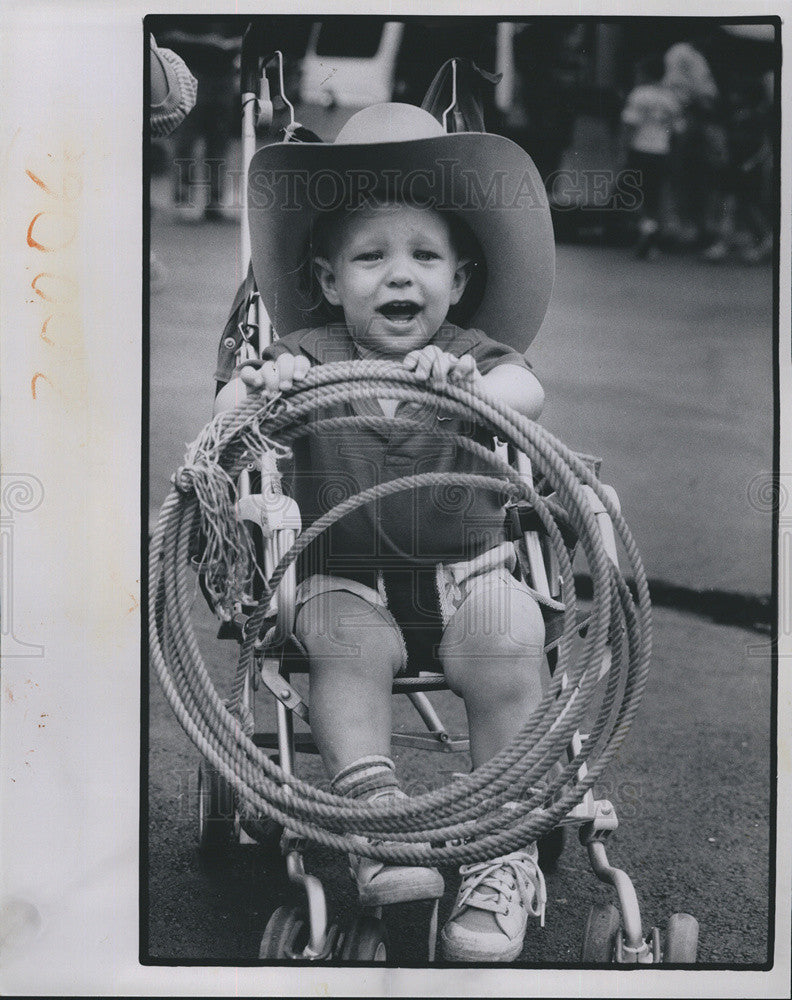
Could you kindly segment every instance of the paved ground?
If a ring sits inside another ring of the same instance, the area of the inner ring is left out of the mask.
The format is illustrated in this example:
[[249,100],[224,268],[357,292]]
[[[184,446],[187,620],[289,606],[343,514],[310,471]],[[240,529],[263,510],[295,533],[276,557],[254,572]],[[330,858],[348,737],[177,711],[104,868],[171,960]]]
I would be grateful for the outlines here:
[[[621,823],[609,849],[610,860],[627,871],[636,883],[645,928],[664,924],[671,912],[690,911],[701,921],[699,961],[715,963],[761,963],[766,959],[767,940],[770,671],[762,637],[742,629],[719,626],[665,609],[656,612],[654,669],[633,729],[598,792],[614,801]],[[223,861],[210,867],[200,862],[197,850],[197,752],[178,726],[155,679],[151,685],[150,828],[150,949],[152,957],[235,964],[253,959],[270,912],[291,897],[278,868],[255,847],[234,847]],[[555,873],[549,876],[546,929],[531,925],[523,959],[528,962],[568,963],[578,961],[582,931],[590,904],[612,898],[590,871],[585,853],[573,835]],[[391,960],[400,965],[425,960],[426,903],[391,909],[386,916],[392,940]],[[397,760],[402,777],[434,787],[468,764],[464,757],[401,752]],[[311,847],[307,866],[327,883],[334,911],[346,915],[355,897],[340,857]],[[234,644],[214,642],[214,623],[207,614],[200,614],[199,639],[221,694],[232,676]],[[459,701],[445,691],[435,700],[450,732],[460,732],[463,722]],[[405,699],[398,699],[397,726],[415,731],[422,726]],[[447,890],[440,917],[448,915],[456,885],[453,872],[446,872]],[[300,757],[303,775],[322,778],[314,758]]]
[[[771,467],[772,384],[769,268],[710,268],[689,259],[667,258],[653,264],[633,262],[625,251],[560,247],[557,292],[532,357],[547,390],[546,425],[573,447],[604,456],[606,478],[615,484],[651,577],[690,587],[765,594],[770,590],[770,516],[749,503],[751,482]],[[705,962],[762,962],[766,953],[769,778],[770,668],[763,635],[661,609],[656,612],[654,668],[639,718],[602,790],[615,801],[622,820],[611,854],[635,879],[648,927],[680,909],[696,913],[702,924],[700,959]],[[255,849],[237,851],[218,869],[199,866],[195,842],[196,754],[153,682],[150,741],[150,946],[152,957],[238,962],[253,957],[268,914],[283,896],[284,885]],[[234,226],[174,223],[162,214],[153,220],[152,248],[169,275],[152,300],[150,498],[154,518],[185,447],[210,415],[215,351],[238,275]],[[607,894],[588,873],[585,855],[573,841],[550,880],[547,928],[530,932],[526,956],[531,963],[575,961],[587,906]],[[421,907],[392,915],[393,960],[406,965],[422,955]],[[352,896],[339,859],[312,850],[311,863],[328,877],[333,901],[342,911]],[[214,644],[212,623],[202,616],[201,638],[219,687],[227,683],[234,647]],[[401,758],[402,770],[431,782],[435,763]]]
[[729,264],[720,268],[685,257],[667,256],[656,262],[634,261],[625,250],[560,247],[555,294],[549,316],[530,354],[547,391],[543,423],[572,447],[604,457],[603,476],[617,487],[626,517],[637,540],[649,576],[683,586],[764,594],[770,591],[771,527],[768,506],[756,503],[755,491],[772,467],[772,300],[770,268]]

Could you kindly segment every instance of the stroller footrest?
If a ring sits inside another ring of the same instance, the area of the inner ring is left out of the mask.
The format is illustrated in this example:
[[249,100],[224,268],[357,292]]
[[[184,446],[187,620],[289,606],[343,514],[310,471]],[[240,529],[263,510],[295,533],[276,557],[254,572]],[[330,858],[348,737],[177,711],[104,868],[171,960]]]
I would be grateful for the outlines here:
[[449,753],[469,751],[469,739],[461,736],[453,737],[444,732],[430,733],[397,732],[392,734],[391,741],[393,745]]

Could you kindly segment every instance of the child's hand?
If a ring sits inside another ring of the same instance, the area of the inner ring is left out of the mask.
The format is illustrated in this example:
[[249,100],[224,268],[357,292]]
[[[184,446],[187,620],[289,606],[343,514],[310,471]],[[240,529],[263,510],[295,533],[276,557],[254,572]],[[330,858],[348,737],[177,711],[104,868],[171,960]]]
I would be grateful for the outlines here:
[[303,380],[310,368],[310,360],[303,355],[295,356],[285,351],[272,361],[267,361],[258,368],[250,366],[243,367],[240,372],[240,376],[249,392],[261,392],[266,395],[273,395],[280,391],[291,389],[294,383]]
[[450,353],[444,352],[434,344],[408,353],[403,360],[404,367],[413,372],[422,380],[443,383],[448,381],[460,384],[476,382],[481,376],[472,355],[465,355],[460,358]]

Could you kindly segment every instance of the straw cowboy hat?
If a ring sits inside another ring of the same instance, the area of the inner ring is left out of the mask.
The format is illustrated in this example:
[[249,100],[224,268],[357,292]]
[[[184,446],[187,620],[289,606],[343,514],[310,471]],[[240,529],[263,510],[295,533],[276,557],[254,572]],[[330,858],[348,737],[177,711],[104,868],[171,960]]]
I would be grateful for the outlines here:
[[446,133],[436,118],[416,106],[389,102],[365,108],[351,117],[333,143],[277,143],[260,148],[251,161],[248,179],[248,204],[253,274],[264,305],[279,337],[312,324],[309,301],[299,276],[310,253],[309,239],[313,222],[321,212],[354,210],[371,203],[373,190],[389,198],[409,200],[454,213],[466,222],[482,249],[487,280],[466,324],[524,352],[536,335],[546,313],[554,282],[555,256],[552,222],[543,182],[530,156],[506,137],[482,132]]

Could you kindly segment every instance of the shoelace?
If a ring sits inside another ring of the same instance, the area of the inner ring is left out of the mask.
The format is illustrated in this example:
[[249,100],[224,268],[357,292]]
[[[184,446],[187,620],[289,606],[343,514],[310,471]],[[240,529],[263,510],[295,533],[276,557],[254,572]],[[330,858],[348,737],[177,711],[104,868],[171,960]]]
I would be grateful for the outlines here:
[[536,860],[523,852],[516,852],[501,858],[460,867],[460,872],[463,876],[458,903],[459,910],[466,906],[505,915],[510,895],[516,886],[529,913],[540,918],[540,926],[544,927],[547,894],[544,876]]

